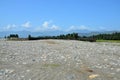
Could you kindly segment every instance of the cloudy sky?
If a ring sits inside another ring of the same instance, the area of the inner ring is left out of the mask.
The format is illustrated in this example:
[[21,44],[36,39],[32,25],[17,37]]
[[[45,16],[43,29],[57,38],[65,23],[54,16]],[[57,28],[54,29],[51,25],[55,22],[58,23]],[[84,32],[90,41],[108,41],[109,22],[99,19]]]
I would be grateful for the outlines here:
[[120,30],[120,0],[0,0],[0,31],[20,31],[24,30],[29,31],[45,31],[60,30],[64,31],[79,30],[89,30],[93,31],[106,30]]

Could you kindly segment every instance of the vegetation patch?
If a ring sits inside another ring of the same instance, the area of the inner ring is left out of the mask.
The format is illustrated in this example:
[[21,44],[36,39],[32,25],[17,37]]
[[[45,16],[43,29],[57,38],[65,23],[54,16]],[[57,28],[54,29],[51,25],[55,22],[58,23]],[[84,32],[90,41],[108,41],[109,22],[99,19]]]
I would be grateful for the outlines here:
[[61,65],[59,64],[45,64],[42,66],[47,67],[59,67]]
[[46,43],[51,44],[58,44],[56,42],[52,41],[46,41]]
[[[62,34],[57,36],[41,36],[35,37],[30,35],[29,34],[27,38],[19,38],[19,35],[17,34],[10,34],[10,35],[6,37],[5,35],[5,39],[6,38],[9,40],[13,40],[17,41],[18,39],[18,41],[25,40],[41,40],[46,39],[44,40],[49,39],[56,39],[71,40],[78,40],[83,41],[96,42],[97,39],[97,42],[120,42],[120,32],[113,32],[115,33],[107,34],[101,34],[89,36],[81,36],[77,33],[73,33],[69,34],[71,33],[66,34]],[[51,41],[50,41],[46,43],[53,44],[57,44],[55,42]]]
[[120,40],[96,40],[96,42],[113,42],[120,43]]

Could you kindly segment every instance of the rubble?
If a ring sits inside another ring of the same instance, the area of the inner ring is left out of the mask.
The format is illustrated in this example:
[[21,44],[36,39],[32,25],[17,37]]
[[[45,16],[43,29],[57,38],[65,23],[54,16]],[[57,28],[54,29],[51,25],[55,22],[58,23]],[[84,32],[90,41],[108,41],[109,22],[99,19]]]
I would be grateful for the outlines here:
[[0,40],[0,80],[90,80],[120,80],[120,75],[119,77],[120,71],[120,43],[115,43],[97,42],[93,42],[95,43],[81,41],[69,40],[47,40],[27,41],[14,41]]

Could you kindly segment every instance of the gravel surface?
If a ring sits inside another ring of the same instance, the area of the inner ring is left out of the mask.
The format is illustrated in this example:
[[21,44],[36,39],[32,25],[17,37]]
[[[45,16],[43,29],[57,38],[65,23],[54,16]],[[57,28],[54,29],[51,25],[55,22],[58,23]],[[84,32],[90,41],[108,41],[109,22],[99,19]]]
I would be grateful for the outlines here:
[[96,42],[90,43],[92,42],[87,42],[71,40],[47,40],[27,41],[12,41],[0,40],[0,80],[120,80],[120,43],[110,43],[100,42]]

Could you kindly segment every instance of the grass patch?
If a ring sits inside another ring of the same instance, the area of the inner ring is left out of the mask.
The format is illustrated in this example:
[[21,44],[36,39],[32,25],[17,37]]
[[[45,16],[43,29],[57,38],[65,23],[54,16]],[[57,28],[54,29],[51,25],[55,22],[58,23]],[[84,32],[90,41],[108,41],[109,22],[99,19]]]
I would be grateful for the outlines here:
[[96,42],[111,42],[120,43],[120,40],[96,40]]
[[46,41],[46,43],[51,44],[56,44],[56,42],[52,41]]
[[26,38],[14,38],[10,39],[5,39],[8,41],[28,41],[28,39]]
[[61,65],[59,64],[45,64],[42,66],[47,67],[59,67]]

